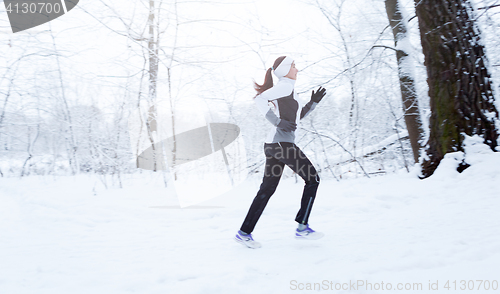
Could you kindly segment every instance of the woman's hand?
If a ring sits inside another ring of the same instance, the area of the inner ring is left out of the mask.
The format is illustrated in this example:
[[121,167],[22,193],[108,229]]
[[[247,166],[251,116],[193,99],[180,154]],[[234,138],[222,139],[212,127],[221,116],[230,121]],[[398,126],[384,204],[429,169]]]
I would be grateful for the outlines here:
[[318,90],[316,92],[312,91],[311,100],[312,101],[318,103],[319,103],[326,94],[326,89],[325,89],[320,86]]

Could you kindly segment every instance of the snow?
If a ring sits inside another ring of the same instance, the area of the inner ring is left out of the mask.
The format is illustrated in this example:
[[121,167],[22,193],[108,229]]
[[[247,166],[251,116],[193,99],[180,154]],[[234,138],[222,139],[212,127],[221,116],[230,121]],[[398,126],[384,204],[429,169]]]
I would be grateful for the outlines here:
[[[422,291],[397,291],[412,293],[460,292],[461,280],[475,282],[475,290],[467,293],[494,293],[498,291],[478,289],[479,280],[500,281],[500,220],[498,212],[500,205],[500,153],[494,153],[482,144],[477,136],[465,141],[465,153],[454,153],[445,157],[434,176],[424,180],[418,180],[416,169],[380,177],[321,182],[310,220],[311,227],[326,234],[325,238],[315,241],[294,240],[293,235],[296,224],[294,220],[298,207],[303,185],[292,177],[282,180],[253,233],[255,239],[263,244],[261,249],[250,250],[231,240],[239,227],[260,184],[260,177],[251,177],[228,193],[199,205],[181,209],[171,187],[165,189],[161,175],[147,172],[124,179],[125,189],[105,189],[97,178],[85,175],[55,178],[48,177],[0,178],[0,293],[12,294],[99,293],[269,293],[308,292],[308,288],[323,292],[381,293],[388,291],[351,287],[360,283],[396,288],[398,283],[421,283]],[[464,158],[471,166],[461,173],[456,172],[455,167]],[[437,283],[439,291],[429,290],[429,285]],[[447,281],[452,290],[443,289]],[[454,280],[458,289],[452,292]],[[335,291],[335,285],[345,289]]]

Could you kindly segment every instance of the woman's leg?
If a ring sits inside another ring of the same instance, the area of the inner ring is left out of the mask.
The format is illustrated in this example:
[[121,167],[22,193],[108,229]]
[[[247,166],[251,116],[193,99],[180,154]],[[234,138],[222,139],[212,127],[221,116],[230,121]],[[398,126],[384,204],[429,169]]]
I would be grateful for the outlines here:
[[276,143],[274,144],[266,144],[265,147],[266,162],[263,180],[259,190],[253,201],[245,219],[240,229],[242,231],[249,234],[253,231],[255,226],[268,202],[270,198],[274,193],[278,185],[284,168],[284,164],[271,155],[274,154],[273,149],[280,146]]
[[318,173],[310,161],[298,146],[292,143],[287,143],[283,142],[279,144],[282,146],[282,152],[283,156],[277,156],[276,158],[287,165],[305,181],[305,184],[301,201],[301,207],[296,216],[295,220],[300,224],[306,225],[315,199],[318,186],[320,181]]

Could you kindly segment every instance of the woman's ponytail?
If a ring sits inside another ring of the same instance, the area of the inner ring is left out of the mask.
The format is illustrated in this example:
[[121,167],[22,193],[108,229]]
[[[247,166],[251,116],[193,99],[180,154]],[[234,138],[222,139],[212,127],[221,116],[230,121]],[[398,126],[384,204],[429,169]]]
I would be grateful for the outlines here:
[[254,98],[258,95],[274,86],[273,82],[272,73],[273,67],[275,70],[285,58],[287,56],[279,56],[275,61],[272,68],[269,68],[266,73],[264,83],[261,85],[257,84],[254,80],[254,88],[257,92],[256,96]]
[[255,82],[254,83],[254,88],[257,92],[257,94],[256,96],[260,94],[270,88],[274,85],[273,83],[272,72],[272,68],[269,68],[266,73],[264,83],[261,85],[260,85]]

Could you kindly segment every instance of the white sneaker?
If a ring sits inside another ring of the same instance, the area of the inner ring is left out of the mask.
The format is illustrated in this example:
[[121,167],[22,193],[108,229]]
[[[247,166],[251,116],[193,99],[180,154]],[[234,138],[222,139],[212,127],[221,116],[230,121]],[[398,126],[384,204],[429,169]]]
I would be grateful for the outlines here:
[[324,235],[324,233],[314,231],[314,230],[309,227],[309,225],[308,224],[305,230],[299,231],[297,227],[295,237],[297,239],[316,240],[322,238]]
[[241,234],[241,230],[240,232],[239,230],[235,236],[235,239],[237,242],[246,246],[253,249],[260,248],[261,246],[262,245],[258,242],[254,241],[252,235],[250,234],[247,235]]

